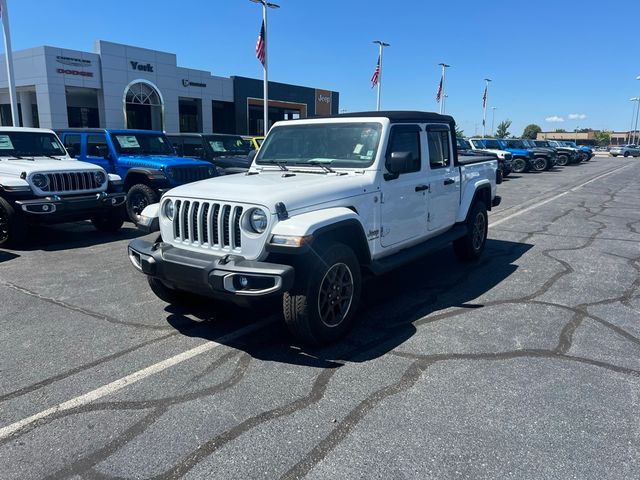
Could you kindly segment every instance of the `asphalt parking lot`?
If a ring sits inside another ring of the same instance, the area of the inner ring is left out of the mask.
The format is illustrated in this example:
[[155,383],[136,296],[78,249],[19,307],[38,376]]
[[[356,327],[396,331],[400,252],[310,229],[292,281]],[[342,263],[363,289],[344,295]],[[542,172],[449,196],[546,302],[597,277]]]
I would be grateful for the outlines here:
[[129,240],[139,235],[130,223],[116,236],[101,235],[82,223],[33,230],[31,244],[23,250],[0,251],[0,478],[284,478],[336,479],[351,478],[549,478],[637,478],[640,462],[640,159],[595,157],[591,162],[543,173],[515,175],[498,187],[504,203],[491,213],[489,239],[484,257],[473,266],[457,262],[450,249],[365,284],[359,323],[345,341],[319,350],[296,346],[281,324],[277,304],[250,310],[201,305],[188,312],[167,306],[152,295],[143,276],[130,267],[125,248]]

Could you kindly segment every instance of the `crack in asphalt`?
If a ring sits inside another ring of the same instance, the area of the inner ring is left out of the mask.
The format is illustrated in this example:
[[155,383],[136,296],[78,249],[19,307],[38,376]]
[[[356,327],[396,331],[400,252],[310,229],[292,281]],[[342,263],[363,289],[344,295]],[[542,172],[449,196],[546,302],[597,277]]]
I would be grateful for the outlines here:
[[[637,259],[618,255],[637,272],[636,278],[630,287],[619,297],[571,306],[535,300],[547,292],[563,277],[576,272],[569,263],[551,254],[589,248],[597,240],[606,240],[598,237],[607,227],[606,223],[593,219],[608,207],[604,204],[614,201],[615,193],[609,193],[609,200],[598,207],[586,207],[584,201],[554,218],[539,231],[527,233],[521,243],[538,235],[544,235],[554,223],[582,208],[591,216],[583,219],[599,225],[584,244],[576,247],[545,249],[540,254],[562,266],[562,270],[556,273],[534,292],[521,298],[486,302],[483,307],[511,304],[528,303],[546,305],[571,311],[573,315],[560,332],[558,345],[553,350],[527,349],[504,352],[430,355],[394,350],[386,352],[391,355],[413,360],[399,380],[370,394],[348,413],[334,429],[281,477],[282,479],[299,478],[310,471],[344,440],[366,415],[388,397],[410,389],[430,366],[437,362],[456,360],[504,360],[518,358],[542,358],[576,362],[639,378],[640,371],[584,357],[568,355],[573,339],[573,335],[585,318],[590,318],[640,346],[640,339],[623,329],[589,312],[589,307],[611,303],[629,302],[640,285],[640,267]],[[224,391],[239,383],[246,374],[250,357],[244,353],[231,378],[214,386],[193,393],[146,401],[112,402],[83,406],[75,411],[64,412],[63,416],[97,410],[154,409],[103,448],[53,474],[50,478],[62,478],[82,473],[91,477],[105,479],[119,478],[95,470],[95,466],[144,432],[173,405],[186,401],[190,395],[196,398],[213,395],[222,391],[215,389],[225,384]],[[159,479],[180,478],[203,460],[236,438],[261,424],[290,415],[322,400],[328,385],[336,371],[346,363],[336,363],[330,368],[324,368],[316,377],[308,394],[289,403],[257,414],[212,438],[162,473],[150,478]],[[415,327],[466,313],[468,309],[463,308],[412,321],[391,323],[377,339],[355,347],[352,358],[369,350],[381,349],[386,344],[394,344],[388,333],[412,323]],[[447,290],[464,281],[472,272],[464,272],[458,278],[431,294],[419,304],[397,313],[393,318],[412,317],[434,306]],[[500,252],[476,264],[476,270],[490,265],[495,258],[509,255],[511,252]],[[230,352],[208,366],[205,371],[210,372],[234,357]],[[189,379],[195,383],[207,374],[202,372]],[[627,228],[633,233],[638,233],[633,226],[640,221],[627,223]],[[246,356],[245,369],[240,367]],[[594,212],[592,208],[599,208],[601,212]],[[515,244],[509,250],[516,250]]]

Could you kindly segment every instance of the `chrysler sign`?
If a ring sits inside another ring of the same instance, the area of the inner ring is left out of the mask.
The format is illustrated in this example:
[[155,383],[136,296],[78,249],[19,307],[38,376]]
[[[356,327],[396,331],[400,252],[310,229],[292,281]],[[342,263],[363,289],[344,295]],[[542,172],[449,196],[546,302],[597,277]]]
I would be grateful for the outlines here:
[[60,56],[56,56],[56,61],[61,64],[71,66],[80,67],[84,67],[91,66],[92,62],[88,60],[72,57]]

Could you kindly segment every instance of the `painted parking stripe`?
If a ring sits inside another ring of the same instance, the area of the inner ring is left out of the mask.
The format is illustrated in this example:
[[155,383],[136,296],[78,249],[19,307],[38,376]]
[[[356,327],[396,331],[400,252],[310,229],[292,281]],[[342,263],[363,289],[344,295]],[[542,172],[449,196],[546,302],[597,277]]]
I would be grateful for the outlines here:
[[0,428],[0,440],[8,437],[14,433],[31,424],[55,414],[82,406],[95,401],[178,364],[219,347],[230,341],[253,332],[275,322],[276,318],[271,317],[250,325],[220,338],[219,342],[211,341],[181,353],[128,375],[96,389],[21,420],[7,426]]
[[[211,341],[181,353],[138,371],[84,394],[50,408],[7,426],[0,428],[0,441],[27,426],[58,413],[85,405],[118,391],[128,386],[180,363],[221,346],[225,343],[260,329],[276,321],[276,317],[271,317],[253,324],[220,338],[220,342]],[[489,224],[489,226],[494,226],[558,199],[591,183],[633,165],[629,164],[597,176],[562,193],[528,207],[522,210]]]
[[633,164],[627,164],[595,177],[566,191],[534,204],[521,210],[493,222],[489,223],[489,227],[493,227],[498,225],[532,210],[556,200],[564,196],[574,192],[593,182],[629,167],[633,166]]

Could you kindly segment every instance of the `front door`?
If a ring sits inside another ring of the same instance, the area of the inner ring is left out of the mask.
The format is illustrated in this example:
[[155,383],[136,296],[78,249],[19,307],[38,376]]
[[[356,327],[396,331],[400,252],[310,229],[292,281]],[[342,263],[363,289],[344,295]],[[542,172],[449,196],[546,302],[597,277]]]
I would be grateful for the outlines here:
[[460,183],[459,170],[454,161],[452,152],[451,133],[447,124],[427,125],[427,139],[429,159],[430,177],[428,227],[429,231],[434,233],[445,230],[454,225],[460,201]]
[[403,153],[408,151],[411,155],[409,163],[403,171],[397,172],[397,176],[387,174],[382,187],[381,222],[381,246],[388,247],[425,236],[427,229],[428,186],[426,168],[422,160],[421,143],[421,128],[417,125],[397,125],[392,127],[386,155],[387,163],[393,152]]
[[85,155],[86,161],[101,166],[107,173],[115,173],[112,160],[105,158],[104,154],[109,151],[106,139],[105,134],[90,134],[86,136]]

